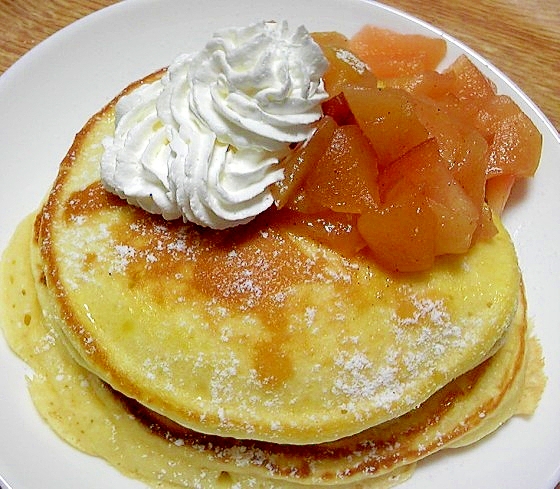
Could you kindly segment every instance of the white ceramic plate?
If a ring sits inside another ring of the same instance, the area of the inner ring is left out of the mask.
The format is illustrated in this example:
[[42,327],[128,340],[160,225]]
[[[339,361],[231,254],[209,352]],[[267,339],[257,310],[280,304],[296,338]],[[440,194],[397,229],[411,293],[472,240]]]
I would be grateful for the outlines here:
[[[160,0],[123,2],[78,21],[33,49],[0,78],[0,195],[2,206],[0,214],[0,250],[4,247],[20,219],[35,209],[52,182],[60,161],[83,123],[128,83],[169,63],[179,52],[197,50],[219,28],[245,25],[256,20],[287,19],[292,27],[303,23],[311,30],[337,30],[350,36],[365,23],[375,23],[398,31],[423,33],[445,37],[449,46],[448,62],[466,51],[482,70],[495,81],[500,92],[510,94],[533,120],[543,134],[544,144],[540,168],[535,179],[516,190],[504,218],[515,241],[526,282],[530,316],[544,349],[548,384],[536,414],[530,419],[514,418],[496,433],[474,447],[441,453],[420,464],[413,478],[401,488],[457,489],[466,488],[550,489],[560,478],[560,280],[559,228],[560,196],[557,186],[560,181],[560,141],[556,132],[539,110],[507,78],[470,50],[440,31],[392,9],[363,0],[235,0]],[[38,417],[28,396],[24,378],[28,371],[0,338],[0,472],[15,489],[56,488],[60,489],[139,488],[143,486],[122,476],[103,461],[82,454],[60,441]]]

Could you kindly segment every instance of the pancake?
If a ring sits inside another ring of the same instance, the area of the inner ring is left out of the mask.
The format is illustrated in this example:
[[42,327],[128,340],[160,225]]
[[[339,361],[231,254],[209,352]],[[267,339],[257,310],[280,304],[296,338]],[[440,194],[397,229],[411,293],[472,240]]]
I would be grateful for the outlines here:
[[[269,211],[247,225],[227,231],[213,231],[147,214],[106,192],[98,179],[103,139],[113,132],[116,98],[86,124],[62,163],[56,182],[37,218],[36,235],[40,253],[34,254],[37,283],[45,279],[48,287],[40,289],[39,298],[48,328],[57,331],[75,360],[119,392],[180,425],[200,433],[284,444],[318,444],[350,436],[408,413],[454,379],[478,366],[498,349],[518,309],[520,276],[513,243],[497,219],[498,233],[493,239],[479,242],[466,255],[441,257],[430,271],[416,274],[390,274],[380,268],[366,255],[346,258],[306,237],[293,234],[278,222],[279,212]],[[141,81],[147,84],[161,72]]]
[[[535,340],[528,338],[524,296],[521,289],[516,316],[503,339],[503,344],[493,356],[444,387],[417,408],[402,416],[353,436],[325,444],[301,446],[225,438],[195,432],[179,425],[115,391],[88,370],[76,363],[65,346],[61,336],[44,319],[37,293],[46,290],[46,281],[35,281],[31,255],[37,252],[32,230],[34,216],[30,216],[18,228],[3,258],[0,282],[3,327],[10,345],[35,371],[29,385],[32,397],[38,410],[60,436],[82,450],[106,459],[125,474],[145,481],[154,487],[218,487],[291,488],[303,485],[348,488],[388,488],[406,479],[412,472],[415,462],[443,448],[472,442],[494,429],[519,410],[519,402],[527,383],[542,385],[539,368],[530,380],[525,377],[531,366],[539,364],[538,351],[533,359],[528,353]],[[521,408],[525,414],[535,408],[538,397],[534,395]]]

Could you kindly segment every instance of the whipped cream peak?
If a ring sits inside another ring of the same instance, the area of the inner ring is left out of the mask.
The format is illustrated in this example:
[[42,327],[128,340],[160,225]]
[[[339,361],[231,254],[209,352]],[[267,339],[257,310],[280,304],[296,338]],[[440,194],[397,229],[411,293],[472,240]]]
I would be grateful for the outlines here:
[[178,55],[162,78],[151,84],[144,84],[121,98],[117,104],[115,134],[106,140],[101,166],[101,178],[107,189],[150,212],[162,214],[166,219],[179,218],[216,229],[222,229],[246,223],[272,205],[273,200],[268,187],[284,177],[279,161],[289,150],[289,144],[307,140],[314,132],[314,123],[322,116],[321,103],[328,97],[321,78],[329,62],[303,25],[291,34],[286,22],[260,22],[241,29],[230,28],[219,32],[198,53]]
[[219,33],[193,61],[195,68],[189,77],[192,88],[190,99],[192,110],[220,139],[237,147],[248,147],[256,144],[271,151],[282,149],[284,144],[304,140],[309,134],[309,125],[321,116],[320,102],[326,99],[321,77],[327,66],[327,61],[320,48],[303,27],[298,28],[293,35],[289,35],[287,23],[262,22],[241,30],[230,29]]

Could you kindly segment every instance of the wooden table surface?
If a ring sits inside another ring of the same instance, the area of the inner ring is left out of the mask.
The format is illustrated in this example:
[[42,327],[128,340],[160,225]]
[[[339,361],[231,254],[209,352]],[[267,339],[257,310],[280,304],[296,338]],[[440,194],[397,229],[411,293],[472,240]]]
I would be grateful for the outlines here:
[[[442,29],[465,43],[485,57],[510,77],[541,109],[557,129],[560,131],[560,0],[440,0],[384,0],[387,4],[408,12]],[[18,0],[0,0],[0,74],[10,67],[17,59],[44,39],[71,22],[92,12],[112,4],[116,0],[52,0],[40,1]]]

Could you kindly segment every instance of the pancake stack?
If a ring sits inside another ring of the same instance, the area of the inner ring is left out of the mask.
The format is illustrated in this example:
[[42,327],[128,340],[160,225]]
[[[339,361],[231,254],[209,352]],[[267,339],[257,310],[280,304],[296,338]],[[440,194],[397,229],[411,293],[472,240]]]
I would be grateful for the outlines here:
[[[441,257],[430,271],[414,274],[395,274],[384,271],[364,254],[350,258],[281,226],[271,210],[246,225],[226,231],[213,231],[147,214],[105,191],[98,178],[104,139],[113,132],[116,101],[138,85],[132,85],[90,120],[76,138],[41,209],[21,224],[2,260],[3,325],[9,344],[36,372],[29,388],[38,410],[60,436],[83,451],[100,456],[126,474],[158,487],[216,487],[287,488],[305,486],[386,488],[408,479],[416,462],[441,449],[474,442],[517,413],[533,412],[543,384],[538,344],[528,336],[522,281],[513,244],[497,218],[498,235],[475,245],[466,255]],[[162,74],[157,73],[140,82],[146,84]]]

